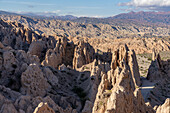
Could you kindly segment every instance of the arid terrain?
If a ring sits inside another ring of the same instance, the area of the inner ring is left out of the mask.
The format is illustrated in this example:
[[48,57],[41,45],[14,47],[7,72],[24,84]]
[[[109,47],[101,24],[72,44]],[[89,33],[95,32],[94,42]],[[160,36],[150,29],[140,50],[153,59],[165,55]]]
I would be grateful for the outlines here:
[[[125,22],[120,24],[116,21],[112,24],[83,22],[77,22],[82,18],[68,19],[64,20],[46,19],[34,18],[26,16],[16,15],[0,14],[0,113],[166,113],[170,112],[170,36],[169,21],[159,19],[158,17],[156,24],[150,21],[135,24],[136,21],[128,23]],[[143,12],[137,13],[130,12],[130,15],[134,14],[137,19],[144,14]],[[113,18],[123,18],[121,14]],[[154,13],[147,18],[154,17]],[[127,19],[129,16],[123,16]],[[169,17],[165,15],[164,16],[169,19]],[[161,24],[157,23],[161,20]],[[150,22],[153,24],[148,24]]]
[[[142,38],[161,37],[169,37],[170,27],[169,22],[168,24],[164,24],[164,20],[158,20],[163,23],[161,24],[147,23],[146,22],[138,21],[131,19],[120,19],[112,20],[105,19],[102,21],[101,19],[85,18],[81,18],[70,20],[65,21],[53,19],[46,19],[32,18],[28,16],[12,15],[1,15],[2,19],[11,21],[15,22],[16,21],[21,23],[25,26],[28,27],[34,31],[41,35],[64,35],[68,37],[75,37],[96,38],[108,38],[112,39],[123,38],[134,38],[138,37]],[[169,19],[168,17],[170,14],[169,12],[167,15],[167,20]],[[104,21],[108,22],[110,23],[104,23],[106,22]],[[136,14],[132,15],[135,16],[135,15]],[[146,19],[145,15],[144,16]]]

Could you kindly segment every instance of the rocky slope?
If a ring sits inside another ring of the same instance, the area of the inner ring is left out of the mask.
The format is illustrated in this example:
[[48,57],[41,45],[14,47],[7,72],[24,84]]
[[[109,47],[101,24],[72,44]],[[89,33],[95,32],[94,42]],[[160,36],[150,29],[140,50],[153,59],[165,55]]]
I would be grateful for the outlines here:
[[170,17],[170,12],[146,12],[142,11],[138,12],[133,12],[132,10],[132,12],[120,14],[113,17],[110,17],[110,19],[121,19],[134,20],[138,21],[144,23],[142,22],[147,22],[157,24],[169,24],[170,26],[170,20],[169,15]]

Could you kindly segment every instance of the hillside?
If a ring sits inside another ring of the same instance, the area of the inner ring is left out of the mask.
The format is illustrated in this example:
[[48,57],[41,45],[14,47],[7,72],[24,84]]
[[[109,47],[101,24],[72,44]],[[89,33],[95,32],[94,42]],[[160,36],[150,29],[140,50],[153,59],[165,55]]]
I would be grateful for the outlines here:
[[164,25],[170,25],[170,12],[143,12],[145,11],[136,12],[122,13],[114,16],[102,18],[86,17],[78,17],[71,15],[67,15],[61,16],[51,13],[45,13],[39,12],[35,13],[27,12],[19,13],[15,13],[11,12],[3,11],[0,10],[0,15],[15,15],[26,16],[39,19],[50,19],[65,20],[69,20],[74,22],[83,23],[100,24],[98,23],[106,24],[110,24],[115,25],[113,24],[119,23],[119,24],[128,22],[131,23],[145,24]]
[[146,12],[140,11],[142,12],[133,12],[120,14],[109,18],[112,19],[125,19],[123,20],[127,19],[130,20],[134,20],[142,22],[146,22],[156,24],[166,24],[170,25],[170,12]]
[[146,38],[157,37],[165,37],[169,36],[170,30],[170,26],[159,26],[155,25],[139,24],[141,23],[136,24],[136,22],[132,21],[133,22],[128,22],[124,21],[124,22],[119,21],[118,23],[116,20],[114,25],[110,24],[101,24],[103,23],[95,24],[79,23],[70,21],[66,21],[46,19],[37,19],[29,17],[23,16],[5,15],[1,15],[1,18],[5,20],[14,21],[12,22],[16,21],[19,22],[25,26],[26,26],[40,34],[49,35],[65,35],[69,37],[79,37],[98,38],[115,38],[113,39],[122,38],[134,38],[138,37],[142,38],[142,37]]

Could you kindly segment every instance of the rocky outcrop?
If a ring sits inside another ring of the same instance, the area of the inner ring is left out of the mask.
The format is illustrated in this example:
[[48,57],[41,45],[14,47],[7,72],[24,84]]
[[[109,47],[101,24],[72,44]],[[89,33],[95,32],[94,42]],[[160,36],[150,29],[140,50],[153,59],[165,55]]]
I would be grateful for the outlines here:
[[44,75],[52,86],[58,86],[58,82],[59,80],[58,79],[54,74],[49,68],[44,68],[43,71]]
[[43,113],[41,112],[48,113],[55,113],[53,109],[49,107],[47,103],[45,103],[41,102],[38,106],[38,108],[37,106],[34,112],[35,113]]
[[91,101],[87,100],[85,103],[85,105],[82,111],[82,113],[91,113],[92,107],[93,107],[93,103]]
[[[69,63],[72,62],[73,54],[74,45],[73,43],[69,43],[67,42],[67,38],[65,37],[62,38],[59,38],[58,42],[57,43],[55,48],[53,49],[49,49],[46,53],[45,59],[42,63],[42,65],[46,66],[50,66],[55,68],[58,69],[58,66],[62,64],[63,63],[67,65],[73,65]],[[68,51],[69,48],[69,53]]]
[[17,92],[13,91],[10,89],[0,85],[0,93],[1,91],[0,96],[0,112],[3,113],[18,113],[18,112],[13,103],[13,101],[15,101],[20,95],[21,97],[21,94]]
[[3,60],[4,64],[3,64],[6,70],[10,71],[11,73],[11,71],[15,70],[14,64],[16,67],[18,63],[18,61],[15,57],[12,51],[6,51],[3,53],[3,57],[4,59]]
[[[122,64],[122,62],[124,62],[129,66],[130,70],[130,72],[132,76],[131,78],[133,79],[133,84],[134,82],[135,86],[139,86],[141,85],[140,78],[139,69],[136,56],[135,52],[133,50],[129,50],[126,44],[125,46],[121,46],[119,50],[118,48],[117,52],[116,50],[112,56],[112,60],[111,67],[114,71],[118,66],[119,68]],[[126,61],[123,61],[124,60]]]
[[63,108],[63,105],[56,104],[55,100],[54,102],[53,99],[48,96],[47,96],[43,98],[38,96],[37,97],[33,97],[26,95],[28,96],[21,96],[15,101],[14,105],[16,109],[19,109],[19,111],[24,111],[29,113],[33,113],[33,112],[37,113],[41,113],[41,112],[46,110],[47,113],[49,112],[49,113],[53,112],[52,113],[60,112],[58,113],[77,113],[76,110],[77,109],[74,109],[70,106],[69,106],[65,108]]
[[154,107],[158,106],[163,104],[167,98],[170,98],[170,92],[169,94],[170,90],[170,87],[169,89],[170,80],[169,82],[170,77],[166,78],[161,80],[162,81],[157,82],[155,86],[150,92],[147,97],[147,101]]
[[55,51],[51,49],[49,49],[46,53],[45,59],[42,63],[42,65],[46,66],[50,66],[57,69],[60,64],[61,66],[62,62],[62,55],[60,51],[57,50],[59,49],[54,49],[57,51]]
[[94,56],[95,52],[93,48],[89,43],[85,43],[84,41],[80,41],[76,47],[75,48],[74,53],[73,64],[73,68],[76,69],[81,67],[85,64],[91,63],[94,59]]
[[43,72],[41,70],[38,66],[39,65],[34,64],[30,64],[30,67],[29,65],[27,69],[23,74],[22,72],[21,81],[22,86],[21,90],[22,94],[24,94],[31,95],[35,97],[36,96],[44,96],[48,90],[49,90],[50,86],[47,81],[46,78],[44,78]]
[[148,72],[147,79],[151,81],[156,81],[164,78],[162,71],[162,65],[163,67],[162,63],[161,58],[158,52],[157,54],[154,49],[153,51],[152,54],[152,61],[150,66],[148,70]]
[[155,83],[155,87],[152,90],[148,95],[147,97],[147,101],[151,103],[150,104],[155,108],[158,106],[162,105],[168,97],[169,99],[170,97],[170,86],[169,88],[170,80],[169,82],[170,78],[170,60],[165,61],[161,60],[161,58],[159,54],[154,51],[153,52],[152,61],[148,71],[147,79]]
[[156,113],[169,113],[170,111],[170,98],[167,98],[164,104],[158,107]]
[[24,26],[19,23],[15,22],[5,22],[5,21],[0,19],[0,29],[1,39],[0,41],[5,45],[11,46],[12,48],[17,49],[28,50],[28,48],[29,44],[26,39],[27,36],[27,32],[32,30],[24,28]]
[[128,113],[132,112],[137,113],[142,112],[140,113],[147,112],[153,112],[152,107],[151,109],[146,106],[143,98],[139,89],[134,86],[139,86],[140,84],[139,72],[135,72],[133,71],[137,71],[135,66],[139,66],[137,64],[135,53],[133,51],[129,50],[127,46],[126,45],[122,47],[121,47],[113,54],[112,61],[111,69],[107,74],[102,76],[101,82],[98,88],[98,93],[97,93],[93,108],[93,113],[99,112],[102,113],[108,112],[109,113],[115,112],[118,113],[123,113],[128,112]]
[[93,62],[92,69],[91,68],[90,82],[86,88],[85,91],[86,91],[88,95],[87,95],[89,99],[93,104],[96,97],[96,95],[98,91],[98,87],[100,83],[101,79],[101,78],[105,72],[104,66],[101,61],[99,61],[95,59]]
[[22,73],[23,72],[25,71],[27,67],[30,63],[34,63],[39,64],[39,60],[37,56],[33,55],[31,55],[22,50],[14,50],[10,47],[8,46],[0,49],[0,76],[0,85],[3,85],[10,88],[14,90],[19,90],[20,88],[20,77]]
[[33,41],[30,45],[28,51],[29,54],[38,56],[40,60],[41,59],[42,60],[44,58],[45,54],[45,52],[44,52],[46,48],[45,42],[41,41]]

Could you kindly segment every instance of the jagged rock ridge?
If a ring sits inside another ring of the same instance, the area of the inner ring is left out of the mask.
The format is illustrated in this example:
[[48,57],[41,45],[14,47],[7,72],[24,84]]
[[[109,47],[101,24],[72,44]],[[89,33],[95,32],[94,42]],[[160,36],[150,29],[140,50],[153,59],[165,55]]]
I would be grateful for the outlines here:
[[[16,23],[5,22],[1,19],[0,29],[1,34],[0,51],[0,112],[28,113],[37,112],[41,112],[42,110],[46,110],[46,112],[73,113],[110,112],[132,112],[136,113],[141,112],[155,112],[152,107],[146,105],[140,92],[139,87],[141,84],[138,66],[135,52],[133,50],[129,49],[127,45],[122,46],[114,52],[109,51],[102,54],[98,52],[96,53],[95,49],[88,42],[81,41],[77,44],[70,42],[65,36],[44,36],[40,35],[35,32]],[[153,60],[154,59],[158,65],[159,71],[165,75],[169,72],[169,62],[165,62],[161,61],[159,55],[154,54]],[[167,79],[162,79],[165,81],[157,84],[156,89],[163,91],[160,87],[164,86],[168,83]],[[24,40],[20,40],[22,47],[18,48],[15,43],[11,43],[16,39],[21,39],[25,38]],[[17,35],[16,29],[21,29],[28,32]],[[156,103],[156,105],[163,104],[166,98],[162,96],[163,98]],[[165,105],[158,107],[158,112],[167,106],[167,100]],[[151,106],[155,106],[153,99],[150,99]],[[148,79],[152,79],[153,78],[148,75]],[[4,40],[9,40],[10,43],[8,43]],[[109,60],[105,59],[109,55]],[[5,35],[7,35],[6,39],[4,39]],[[36,38],[33,38],[35,34]],[[112,59],[110,57],[112,53]]]

